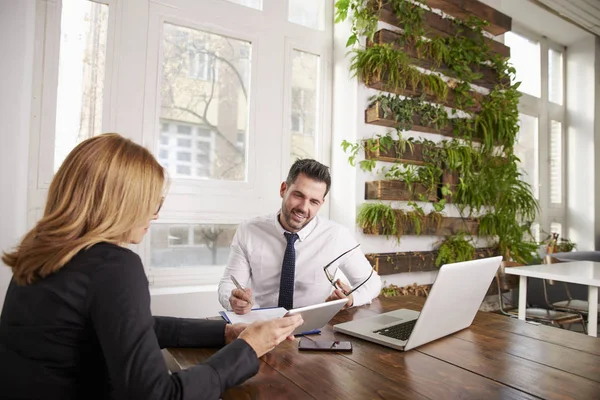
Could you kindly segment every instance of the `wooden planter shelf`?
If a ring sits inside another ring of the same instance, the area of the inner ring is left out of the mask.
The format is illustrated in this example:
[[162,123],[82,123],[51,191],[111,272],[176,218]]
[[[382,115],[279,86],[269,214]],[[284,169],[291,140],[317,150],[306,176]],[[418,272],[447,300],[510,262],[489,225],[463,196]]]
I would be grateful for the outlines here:
[[[438,251],[425,251],[421,252],[385,253],[373,253],[365,255],[379,275],[387,275],[408,272],[433,271],[438,269],[435,265],[435,260],[438,254]],[[498,255],[494,249],[488,248],[476,249],[476,259],[484,258]],[[495,282],[492,283],[495,287]]]
[[[444,18],[438,14],[429,11],[425,11],[423,21],[426,36],[430,38],[456,36],[459,32],[459,26],[449,18]],[[402,24],[398,20],[390,4],[384,0],[377,0],[376,6],[379,10],[379,20],[402,29]],[[487,42],[491,52],[506,58],[510,57],[510,48],[499,42],[488,38]],[[476,40],[478,34],[465,28],[460,34],[463,36],[469,37]]]
[[426,196],[429,202],[433,202],[437,201],[437,192],[428,191],[428,188],[424,185],[416,182],[413,186],[413,192],[409,191],[409,187],[405,182],[397,180],[379,180],[381,181],[365,182],[365,200],[392,200],[401,201],[418,200],[421,194]]
[[475,101],[475,105],[469,107],[459,106],[457,99],[457,94],[453,88],[448,87],[448,93],[446,99],[438,99],[434,93],[417,91],[408,86],[404,88],[394,87],[387,83],[387,77],[378,72],[369,81],[363,80],[367,87],[378,90],[401,95],[408,97],[418,97],[423,95],[425,101],[438,104],[457,109],[461,109],[470,112],[477,112],[481,110],[481,102],[485,95],[471,90],[469,97]]
[[[472,235],[477,235],[478,231],[479,221],[472,219],[465,219],[458,217],[444,217],[439,225],[434,222],[427,219],[421,223],[420,235],[435,236],[448,236],[463,232]],[[397,224],[402,222],[403,226],[403,231],[402,235],[418,235],[412,221],[403,221],[397,220]],[[382,235],[382,227],[378,225],[377,229],[371,230],[367,229],[363,229],[364,234]]]
[[425,4],[434,9],[438,9],[451,16],[458,19],[464,20],[471,16],[475,16],[490,23],[483,29],[495,36],[500,35],[512,29],[512,19],[508,15],[504,14],[489,6],[477,0],[425,0]]
[[[396,128],[398,124],[395,120],[393,116],[389,115],[385,117],[379,102],[377,102],[373,105],[365,110],[365,123],[393,128]],[[434,127],[423,124],[419,115],[413,115],[413,124],[409,130],[418,132],[438,134],[450,137],[454,137],[452,125],[438,129]]]
[[[413,63],[418,66],[428,70],[436,70],[449,77],[456,77],[456,74],[447,66],[443,64],[436,68],[434,60],[426,58],[424,54],[419,54],[415,45],[404,42],[401,35],[390,30],[383,29],[375,33],[373,41],[368,41],[367,48],[376,45],[391,44],[394,48],[407,54]],[[510,84],[510,79],[507,77],[501,79],[496,71],[491,67],[483,65],[473,65],[471,68],[473,72],[484,74],[482,78],[473,81],[472,83],[476,85],[492,89],[499,83],[506,84]]]
[[[425,165],[422,152],[423,146],[420,144],[413,144],[412,149],[407,145],[404,152],[400,152],[396,145],[394,144],[388,149],[379,147],[379,139],[377,139],[376,149],[368,150],[365,143],[365,159],[372,160],[390,162],[397,162],[405,164],[421,165]],[[393,142],[397,144],[397,141]]]

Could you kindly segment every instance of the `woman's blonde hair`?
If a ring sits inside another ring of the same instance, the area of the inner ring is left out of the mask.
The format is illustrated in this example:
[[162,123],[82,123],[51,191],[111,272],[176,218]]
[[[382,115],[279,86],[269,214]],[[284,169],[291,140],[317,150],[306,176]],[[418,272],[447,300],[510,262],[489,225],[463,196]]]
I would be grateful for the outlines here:
[[156,211],[164,191],[165,181],[165,171],[147,149],[117,134],[111,133],[101,135],[85,140],[71,151],[52,180],[43,217],[32,230],[28,232],[14,252],[3,253],[2,261],[12,269],[15,281],[22,285],[30,284],[40,278],[44,278],[60,269],[80,251],[100,242],[124,243],[128,241],[131,230],[147,221]]

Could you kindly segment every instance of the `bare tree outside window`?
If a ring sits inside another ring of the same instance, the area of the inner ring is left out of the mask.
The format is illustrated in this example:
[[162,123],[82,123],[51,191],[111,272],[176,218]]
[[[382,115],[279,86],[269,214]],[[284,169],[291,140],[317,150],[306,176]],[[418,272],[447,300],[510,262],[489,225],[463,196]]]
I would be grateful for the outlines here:
[[319,83],[319,67],[320,63],[319,56],[297,50],[293,50],[292,57],[291,118],[290,128],[291,130],[291,162],[293,162],[298,158],[315,158],[316,154],[316,146],[318,135],[317,126]]
[[[187,164],[179,164],[166,159],[158,159],[162,164],[170,166],[169,172],[175,176],[202,179],[245,181],[247,177],[246,145],[240,146],[239,131],[248,136],[249,97],[252,43],[207,32],[165,23],[163,31],[163,66],[161,93],[161,135],[176,138],[185,135],[192,136],[191,161]],[[169,140],[167,145],[159,145],[159,149],[181,150],[173,147],[177,140]]]
[[103,97],[109,10],[108,6],[90,1],[72,0],[62,0],[61,29],[55,134],[54,163],[54,171],[58,170],[67,154],[81,141],[101,133],[102,129]]

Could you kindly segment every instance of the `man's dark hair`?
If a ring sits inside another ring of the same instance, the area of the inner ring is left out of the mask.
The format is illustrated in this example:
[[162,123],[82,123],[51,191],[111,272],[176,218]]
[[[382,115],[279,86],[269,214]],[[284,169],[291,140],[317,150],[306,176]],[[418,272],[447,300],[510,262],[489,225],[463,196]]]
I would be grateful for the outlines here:
[[328,194],[331,184],[331,178],[329,168],[315,160],[311,159],[297,159],[291,167],[286,180],[286,184],[288,187],[293,184],[300,173],[304,174],[309,178],[319,182],[324,182],[326,185],[326,189],[324,197]]

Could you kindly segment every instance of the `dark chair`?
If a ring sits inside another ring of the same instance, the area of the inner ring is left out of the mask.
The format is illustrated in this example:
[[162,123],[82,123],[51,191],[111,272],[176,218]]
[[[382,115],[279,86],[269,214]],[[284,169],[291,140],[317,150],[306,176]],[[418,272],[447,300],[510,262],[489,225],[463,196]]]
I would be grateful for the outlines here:
[[[564,329],[564,325],[570,325],[577,322],[581,323],[583,329],[587,334],[587,330],[583,318],[581,314],[540,308],[526,307],[526,319],[544,324],[556,326]],[[521,266],[523,264],[503,261],[496,273],[496,281],[498,288],[498,297],[501,314],[513,317],[518,316],[518,310],[513,304],[509,304],[508,307],[502,294],[503,289],[517,289],[519,286],[518,279],[511,279],[505,272],[505,268]]]
[[[543,286],[545,302],[549,308],[562,311],[578,313],[585,317],[587,317],[589,310],[589,302],[585,300],[575,299],[572,296],[568,285],[564,282],[556,282],[549,280],[543,280]],[[566,300],[550,302],[548,294],[548,286],[556,285],[558,284],[562,284],[566,296]],[[553,256],[547,255],[544,259],[544,263],[551,264],[566,262],[571,261],[569,260],[559,259]]]

